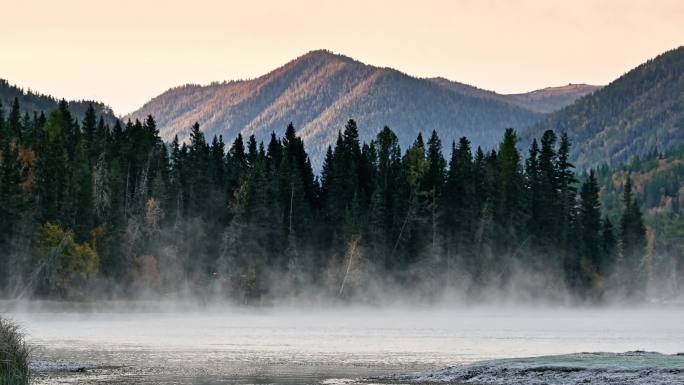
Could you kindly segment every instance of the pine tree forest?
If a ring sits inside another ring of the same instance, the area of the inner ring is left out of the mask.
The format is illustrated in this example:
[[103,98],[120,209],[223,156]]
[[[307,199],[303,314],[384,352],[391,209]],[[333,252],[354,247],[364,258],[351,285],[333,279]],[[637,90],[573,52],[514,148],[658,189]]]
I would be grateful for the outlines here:
[[195,123],[188,141],[163,143],[152,115],[143,121],[107,123],[91,105],[82,121],[75,120],[64,100],[50,114],[22,114],[17,100],[12,105],[0,107],[0,294],[9,298],[84,299],[193,296],[252,304],[287,298],[371,302],[406,294],[422,301],[451,300],[477,301],[496,298],[583,302],[601,302],[612,296],[633,300],[643,299],[649,278],[647,228],[627,177],[618,218],[605,218],[600,201],[601,188],[593,171],[577,173],[570,161],[571,142],[563,132],[546,131],[526,149],[520,149],[516,131],[508,128],[494,149],[473,148],[466,137],[446,144],[433,132],[418,136],[409,148],[402,149],[394,132],[385,126],[370,143],[360,143],[358,125],[350,119],[327,151],[321,171],[313,169],[303,142],[291,124],[264,141],[251,137],[207,138]]

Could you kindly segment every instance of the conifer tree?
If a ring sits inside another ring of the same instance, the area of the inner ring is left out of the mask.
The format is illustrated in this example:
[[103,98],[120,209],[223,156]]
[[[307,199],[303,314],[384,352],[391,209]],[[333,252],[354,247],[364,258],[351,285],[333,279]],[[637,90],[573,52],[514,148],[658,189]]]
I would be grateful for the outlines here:
[[65,197],[69,203],[67,204],[70,211],[69,217],[65,222],[68,228],[73,229],[75,240],[82,243],[88,240],[90,236],[90,231],[94,228],[95,221],[93,183],[92,167],[88,158],[88,153],[87,144],[84,137],[77,144],[74,156],[69,165],[72,175],[68,184],[68,190]]
[[541,140],[541,148],[539,154],[539,205],[538,216],[536,223],[540,231],[541,240],[547,250],[553,247],[556,243],[558,239],[558,231],[557,227],[559,212],[559,189],[558,182],[557,155],[555,150],[556,136],[552,130],[548,130],[543,133]]
[[22,182],[22,176],[20,172],[22,168],[19,156],[20,149],[17,138],[13,138],[9,141],[3,141],[0,151],[0,244],[4,248],[9,248],[11,241],[16,233],[16,227],[23,215],[23,202],[24,198],[21,186]]
[[423,183],[424,183],[423,190],[431,192],[435,200],[441,196],[446,174],[446,162],[442,154],[442,147],[441,140],[434,129],[428,141],[428,145],[426,153],[428,164],[428,168]]
[[6,127],[5,116],[3,106],[1,102],[0,103],[0,144],[3,144],[8,139],[9,135],[8,131],[6,131]]
[[167,214],[171,223],[176,227],[184,212],[184,208],[183,204],[184,200],[183,196],[185,183],[184,160],[177,134],[175,135],[171,144],[170,163],[170,168],[169,183],[167,197]]
[[588,179],[582,186],[580,194],[580,208],[579,213],[581,230],[580,237],[580,255],[577,286],[577,290],[584,295],[591,295],[596,298],[600,297],[602,289],[602,278],[600,275],[602,243],[601,238],[601,220],[599,196],[599,187],[593,170],[591,170]]
[[339,134],[333,153],[326,178],[328,185],[324,187],[327,195],[325,204],[328,211],[328,221],[335,236],[334,242],[342,251],[352,233],[359,232],[358,222],[354,220],[359,217],[361,208],[359,204],[360,194],[360,183],[361,151],[358,134],[358,129],[355,120],[349,120],[345,126],[344,132]]
[[[223,190],[222,189],[225,183],[225,146],[222,135],[219,135],[218,138],[214,135],[210,148],[210,156],[211,160],[210,167],[211,180],[215,189]],[[177,138],[175,138],[176,142]]]
[[19,101],[17,97],[15,97],[9,111],[7,122],[7,131],[9,132],[9,136],[14,138],[21,139],[23,130],[21,118],[21,113]]
[[517,147],[518,138],[516,132],[510,128],[505,131],[503,140],[496,155],[498,170],[498,190],[497,215],[498,229],[501,233],[501,241],[498,246],[501,253],[512,253],[517,247],[518,243],[526,240],[521,238],[521,228],[524,217],[524,203],[523,178],[520,157]]
[[400,180],[402,176],[401,151],[398,138],[390,128],[386,126],[377,134],[375,141],[377,149],[377,168],[374,191],[371,199],[370,218],[371,237],[375,240],[374,245],[378,254],[379,264],[384,268],[388,269],[394,266],[389,254],[394,240],[401,225],[400,221],[403,217],[400,212],[399,191],[401,184]]
[[206,198],[205,194],[209,190],[211,183],[209,176],[210,164],[210,150],[207,144],[203,133],[200,129],[199,124],[195,123],[191,129],[190,140],[188,147],[188,157],[187,162],[188,178],[189,210],[191,215],[200,217],[211,212],[212,208],[206,205]]
[[254,134],[253,134],[248,138],[247,155],[247,161],[250,166],[254,166],[256,162],[258,155],[258,148],[256,138]]
[[617,259],[617,241],[613,224],[612,223],[609,218],[604,218],[602,222],[601,249],[601,263],[599,267],[599,273],[606,279],[611,278]]
[[533,139],[529,150],[528,157],[525,164],[525,174],[527,198],[528,224],[526,224],[529,235],[535,237],[535,242],[539,242],[539,239],[542,235],[542,225],[541,220],[544,208],[541,183],[542,178],[539,161],[539,147],[536,139]]
[[[477,252],[473,251],[475,234],[479,215],[480,207],[477,197],[477,167],[473,162],[469,140],[463,136],[459,141],[458,145],[452,143],[452,151],[446,183],[444,204],[446,213],[445,223],[449,237],[449,250],[451,257],[459,256],[464,262],[467,273],[471,278],[475,277],[479,268]],[[483,152],[479,151],[481,157]],[[451,260],[450,266],[454,264]]]
[[425,198],[427,194],[423,189],[425,176],[429,168],[429,163],[426,158],[424,142],[420,133],[414,143],[406,152],[403,159],[404,171],[408,193],[403,199],[405,203],[402,215],[403,221],[393,250],[397,251],[397,246],[401,246],[401,257],[400,264],[406,267],[410,266],[422,256],[430,233],[424,230],[429,227],[429,213]]
[[89,155],[89,159],[91,163],[96,156],[98,147],[96,141],[97,119],[95,111],[91,102],[88,106],[83,120],[82,127],[85,142],[84,145]]
[[571,144],[566,132],[561,134],[558,152],[557,174],[558,182],[559,210],[558,227],[559,227],[558,242],[559,250],[557,251],[564,265],[574,257],[572,248],[571,237],[572,230],[575,226],[576,199],[577,191],[575,186],[577,182],[574,171],[574,166],[570,161],[570,150]]
[[42,132],[38,146],[37,188],[38,200],[40,202],[39,219],[42,223],[59,221],[64,213],[64,201],[67,188],[67,165],[69,157],[67,151],[67,144],[72,123],[70,116],[64,114],[63,107],[50,112]]
[[233,195],[240,183],[240,180],[247,169],[248,163],[243,139],[241,134],[239,133],[233,142],[228,152],[226,159],[227,165],[226,164],[227,178],[227,191],[231,201],[234,197]]
[[624,187],[623,198],[624,208],[620,225],[620,245],[623,264],[626,293],[628,297],[636,299],[642,298],[644,295],[647,274],[644,262],[644,258],[646,250],[646,231],[643,221],[641,211],[633,194],[631,178],[628,174]]

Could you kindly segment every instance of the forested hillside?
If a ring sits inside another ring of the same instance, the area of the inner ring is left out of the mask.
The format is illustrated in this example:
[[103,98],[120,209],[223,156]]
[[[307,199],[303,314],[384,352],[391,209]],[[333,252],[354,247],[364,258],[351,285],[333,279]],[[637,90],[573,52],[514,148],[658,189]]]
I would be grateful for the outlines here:
[[[648,259],[652,269],[656,270],[656,274],[674,274],[682,276],[684,265],[684,146],[680,146],[664,153],[653,153],[643,158],[636,158],[627,165],[614,169],[603,167],[597,173],[602,189],[601,195],[603,207],[609,217],[618,218],[621,210],[621,197],[624,193],[627,176],[630,176],[631,186],[634,195],[640,203],[650,232],[649,241],[649,248],[657,252],[651,252],[652,258]],[[680,281],[674,282],[669,281],[664,284],[675,284],[681,287],[684,283]]]
[[189,137],[192,124],[199,121],[206,136],[220,135],[230,139],[240,133],[246,136],[253,134],[260,140],[267,140],[272,132],[278,132],[291,121],[306,144],[316,170],[320,167],[327,145],[334,143],[337,129],[353,116],[362,128],[359,133],[361,140],[370,142],[385,124],[391,126],[398,136],[402,146],[407,147],[420,130],[435,129],[442,138],[450,140],[467,135],[475,144],[487,147],[494,146],[506,127],[525,127],[538,121],[543,115],[502,100],[471,95],[445,87],[428,79],[418,79],[389,68],[374,67],[327,51],[312,51],[257,79],[212,84],[207,86],[191,85],[174,88],[154,98],[128,117],[143,120],[148,114],[157,117],[162,139],[169,141],[177,134],[182,142]]
[[651,281],[678,280],[678,276],[653,276],[647,268],[647,239],[638,199],[625,192],[614,223],[603,215],[599,195],[600,187],[593,173],[578,183],[569,159],[571,148],[568,138],[548,130],[521,155],[515,130],[507,129],[496,150],[484,151],[463,137],[456,143],[442,143],[438,134],[420,135],[404,150],[395,131],[385,127],[371,141],[363,142],[355,120],[331,129],[338,132],[335,144],[327,149],[320,177],[315,176],[305,144],[291,124],[264,142],[238,136],[225,145],[221,136],[207,139],[197,123],[192,126],[188,143],[163,143],[154,117],[110,126],[90,108],[81,122],[76,121],[64,101],[46,116],[25,122],[18,118],[17,107],[0,114],[0,259],[0,287],[4,296],[55,298],[117,298],[143,295],[164,296],[192,295],[251,303],[286,297],[380,301],[391,293],[435,301],[447,294],[465,300],[508,299],[515,300],[598,301],[616,298],[642,300]]
[[601,89],[580,99],[572,105],[552,114],[542,122],[523,132],[523,137],[527,143],[533,138],[550,129],[560,132],[567,132],[575,145],[571,157],[579,168],[595,167],[604,164],[615,166],[628,162],[635,157],[643,157],[655,151],[665,151],[684,143],[684,46],[662,54],[630,71]]
[[[56,108],[59,102],[56,98],[28,90],[28,91],[11,84],[6,79],[0,79],[0,105],[9,108],[16,100],[21,107],[22,118],[26,121],[35,114],[47,113]],[[91,101],[69,101],[70,111],[79,121],[84,117],[88,106],[92,104],[98,115],[102,115],[105,120],[109,123],[113,123],[116,119],[116,117],[111,109],[102,103]]]

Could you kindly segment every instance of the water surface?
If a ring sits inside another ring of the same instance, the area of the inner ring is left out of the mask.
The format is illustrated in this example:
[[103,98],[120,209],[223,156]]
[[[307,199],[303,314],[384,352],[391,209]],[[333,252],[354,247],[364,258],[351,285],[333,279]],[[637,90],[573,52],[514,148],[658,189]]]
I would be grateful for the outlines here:
[[[391,376],[398,373],[434,371],[448,366],[472,364],[476,361],[587,352],[623,352],[639,350],[673,354],[684,351],[684,310],[679,308],[585,309],[493,307],[488,308],[392,309],[354,308],[317,309],[305,308],[252,309],[222,307],[203,309],[114,311],[102,306],[94,311],[75,308],[63,309],[54,306],[47,310],[40,307],[6,310],[2,313],[21,323],[34,350],[34,367],[38,384],[78,383],[83,384],[111,383],[146,384],[314,384],[351,383],[363,378]],[[392,377],[391,382],[404,382],[410,378]]]

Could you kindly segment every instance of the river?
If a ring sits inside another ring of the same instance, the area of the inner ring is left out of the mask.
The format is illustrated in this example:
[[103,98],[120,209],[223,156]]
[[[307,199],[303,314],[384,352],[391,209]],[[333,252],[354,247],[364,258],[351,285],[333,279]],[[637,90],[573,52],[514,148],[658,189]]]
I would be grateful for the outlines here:
[[[520,365],[519,357],[554,356],[585,352],[658,352],[670,360],[667,365],[676,376],[681,365],[684,379],[684,356],[674,354],[684,351],[684,309],[678,307],[608,308],[516,307],[512,306],[415,308],[327,307],[283,307],[262,309],[216,306],[202,309],[191,307],[123,308],[114,304],[85,309],[80,306],[5,306],[2,315],[20,323],[33,350],[33,367],[36,384],[316,384],[353,383],[372,378],[394,383],[430,380],[468,382],[468,377],[431,376],[443,367],[467,368],[485,361],[488,368]],[[600,356],[609,366],[623,358],[612,359]],[[507,383],[490,375],[490,383]],[[395,375],[419,371],[415,377]],[[534,367],[534,363],[525,361],[523,368]],[[558,367],[572,365],[561,359]]]

